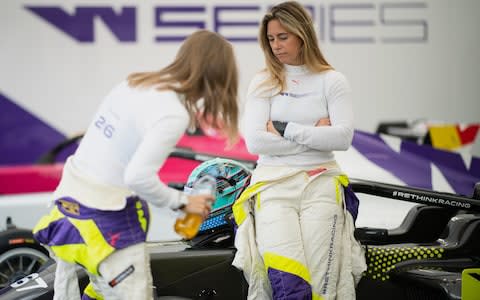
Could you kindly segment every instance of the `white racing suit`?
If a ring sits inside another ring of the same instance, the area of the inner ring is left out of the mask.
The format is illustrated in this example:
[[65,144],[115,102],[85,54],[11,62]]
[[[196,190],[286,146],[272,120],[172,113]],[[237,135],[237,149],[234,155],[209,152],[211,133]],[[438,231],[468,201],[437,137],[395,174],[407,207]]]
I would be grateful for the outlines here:
[[353,237],[354,223],[352,216],[346,209],[344,202],[344,186],[348,186],[348,178],[342,174],[333,161],[313,170],[308,171],[291,168],[259,166],[254,172],[250,186],[236,202],[233,209],[238,228],[235,240],[237,250],[233,265],[242,270],[249,285],[249,299],[339,299],[344,300],[355,299],[355,287],[366,268],[365,258],[363,248]]

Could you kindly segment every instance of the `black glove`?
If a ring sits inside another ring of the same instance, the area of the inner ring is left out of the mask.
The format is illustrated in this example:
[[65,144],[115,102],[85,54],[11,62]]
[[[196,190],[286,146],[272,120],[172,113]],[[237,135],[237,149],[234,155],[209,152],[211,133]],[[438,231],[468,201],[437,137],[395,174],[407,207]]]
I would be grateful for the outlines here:
[[272,122],[274,127],[280,134],[283,138],[285,130],[288,123],[289,122],[273,121]]

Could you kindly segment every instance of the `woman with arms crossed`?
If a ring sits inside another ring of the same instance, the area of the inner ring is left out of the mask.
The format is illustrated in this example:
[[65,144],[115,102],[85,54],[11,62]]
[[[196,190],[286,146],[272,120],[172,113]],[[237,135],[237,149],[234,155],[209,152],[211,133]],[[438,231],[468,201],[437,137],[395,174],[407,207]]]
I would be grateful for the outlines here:
[[[262,277],[257,270],[244,264],[242,248],[246,242],[237,234],[236,245],[239,250],[233,264],[245,271],[247,266],[247,282],[257,290],[249,289],[249,297],[261,299],[355,299],[355,285],[365,265],[360,246],[353,238],[353,218],[347,214],[343,204],[343,187],[339,182],[345,178],[335,160],[333,151],[346,150],[350,147],[353,136],[353,117],[349,86],[344,76],[331,67],[321,53],[311,19],[305,9],[298,2],[285,2],[271,8],[261,22],[259,41],[266,59],[266,69],[255,76],[249,87],[245,112],[245,138],[248,151],[259,155],[258,164],[253,174],[248,192],[255,189],[256,202],[254,206],[255,236],[256,244],[268,278],[269,286],[255,281]],[[350,248],[354,248],[354,255],[350,254]]]
[[209,124],[218,129],[220,123],[232,142],[238,136],[237,121],[238,110],[237,99],[237,69],[232,46],[221,35],[201,29],[187,38],[171,64],[159,71],[132,74],[125,80],[111,90],[99,108],[78,149],[66,162],[61,181],[54,194],[55,205],[50,214],[42,218],[34,230],[35,238],[48,247],[57,261],[57,267],[54,287],[56,300],[74,300],[80,297],[75,268],[75,264],[81,265],[89,274],[92,283],[87,286],[82,299],[152,299],[152,282],[149,257],[145,242],[149,220],[149,211],[146,203],[205,216],[209,214],[211,195],[188,196],[177,190],[170,188],[159,180],[157,173],[188,126],[195,126],[197,114],[201,119],[214,120]]

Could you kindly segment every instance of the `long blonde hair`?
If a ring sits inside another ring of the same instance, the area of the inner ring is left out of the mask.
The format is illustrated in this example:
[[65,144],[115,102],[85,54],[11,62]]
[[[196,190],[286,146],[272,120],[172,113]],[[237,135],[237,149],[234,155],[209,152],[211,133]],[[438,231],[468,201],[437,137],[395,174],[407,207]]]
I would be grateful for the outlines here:
[[264,53],[266,65],[266,70],[269,75],[265,81],[260,86],[268,90],[275,89],[277,93],[282,91],[286,88],[286,84],[284,66],[274,55],[267,36],[268,23],[273,20],[278,20],[283,27],[289,32],[297,36],[302,42],[302,47],[299,54],[301,62],[312,72],[322,72],[333,68],[324,57],[319,47],[318,40],[313,25],[312,19],[302,5],[295,1],[287,1],[272,7],[268,13],[266,13],[262,20],[259,32],[259,43]]
[[[207,30],[199,30],[190,35],[181,46],[174,61],[169,65],[158,71],[150,72],[134,73],[128,76],[128,82],[131,87],[150,87],[155,86],[160,90],[171,90],[184,95],[184,104],[190,116],[190,128],[198,126],[197,117],[210,121],[210,126],[225,133],[231,146],[239,137],[238,128],[238,72],[232,45],[224,38],[218,34]],[[203,99],[203,105],[200,109],[197,104],[198,99]]]

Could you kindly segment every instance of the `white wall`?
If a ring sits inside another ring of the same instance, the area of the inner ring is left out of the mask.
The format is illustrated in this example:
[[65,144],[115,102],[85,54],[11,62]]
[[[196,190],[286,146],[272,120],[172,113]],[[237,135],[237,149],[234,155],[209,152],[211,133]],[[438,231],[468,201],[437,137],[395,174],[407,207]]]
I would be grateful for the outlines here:
[[[131,72],[157,69],[170,63],[180,43],[155,42],[155,36],[170,34],[187,33],[193,29],[166,29],[155,26],[154,18],[155,6],[205,6],[205,12],[189,14],[168,14],[164,20],[191,20],[205,22],[207,28],[213,29],[214,20],[213,9],[220,6],[260,6],[259,10],[222,12],[219,18],[223,21],[259,21],[266,7],[276,1],[189,0],[135,1],[106,0],[102,1],[71,0],[65,1],[25,0],[1,0],[0,8],[0,92],[31,111],[69,136],[85,129],[97,105],[112,86]],[[322,41],[322,48],[328,60],[349,78],[352,87],[357,129],[374,131],[379,121],[423,118],[456,122],[480,122],[480,33],[480,1],[472,0],[395,0],[329,0],[325,1],[301,1],[314,8],[315,21]],[[73,15],[76,7],[114,6],[117,10],[124,6],[136,7],[137,41],[127,43],[118,41],[101,19],[97,17],[94,22],[95,41],[91,43],[79,43],[24,7],[49,5],[58,6]],[[234,42],[241,73],[241,97],[243,101],[249,79],[263,64],[263,57],[256,42]],[[220,27],[219,32],[227,36],[245,35],[256,37],[257,27],[235,26],[229,27]],[[351,41],[360,38],[372,39],[369,43]],[[385,38],[397,38],[395,42],[384,42]],[[396,21],[403,22],[394,26],[384,24]],[[399,41],[403,36],[418,40]],[[338,25],[342,22],[350,22],[350,25]],[[382,12],[387,20],[382,23]],[[332,22],[336,22],[331,35]],[[348,39],[342,43],[336,39]],[[332,19],[330,11],[335,11]]]

